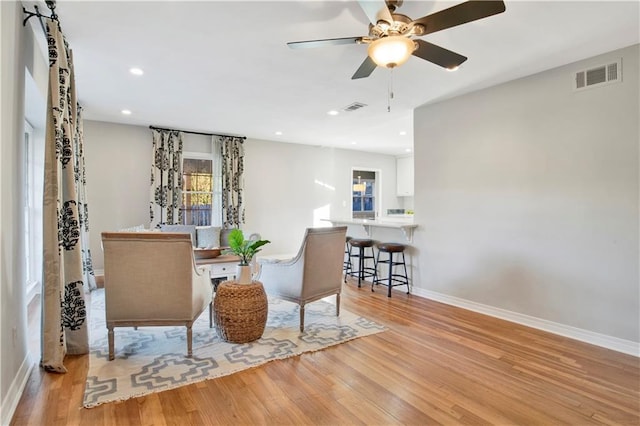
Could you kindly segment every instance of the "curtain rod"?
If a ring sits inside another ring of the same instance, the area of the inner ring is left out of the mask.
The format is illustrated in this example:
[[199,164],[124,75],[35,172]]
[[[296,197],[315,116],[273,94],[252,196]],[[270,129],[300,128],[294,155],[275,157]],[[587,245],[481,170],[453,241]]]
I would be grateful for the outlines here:
[[208,136],[232,137],[242,138],[240,139],[246,140],[246,137],[242,136],[238,136],[222,134],[209,133],[193,131],[174,129],[164,128],[150,125],[149,128],[153,130],[158,130],[177,131],[185,133],[201,135]]

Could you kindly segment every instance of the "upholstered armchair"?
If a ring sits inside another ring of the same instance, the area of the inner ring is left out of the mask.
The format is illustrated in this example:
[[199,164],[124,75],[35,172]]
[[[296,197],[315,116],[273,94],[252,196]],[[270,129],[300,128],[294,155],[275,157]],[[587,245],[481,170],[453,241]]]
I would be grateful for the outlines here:
[[300,304],[300,331],[304,332],[304,312],[306,304],[334,294],[336,295],[336,315],[339,315],[345,239],[347,226],[323,228],[307,228],[300,248],[297,254],[293,259],[281,260],[258,259],[259,265],[259,272],[258,279],[262,282],[267,294]]
[[212,288],[207,267],[196,267],[190,235],[182,233],[136,232],[102,232],[102,243],[104,252],[106,325],[108,329],[109,361],[114,359],[114,327],[165,326],[184,325],[187,329],[187,356],[192,357],[192,324],[212,301]]

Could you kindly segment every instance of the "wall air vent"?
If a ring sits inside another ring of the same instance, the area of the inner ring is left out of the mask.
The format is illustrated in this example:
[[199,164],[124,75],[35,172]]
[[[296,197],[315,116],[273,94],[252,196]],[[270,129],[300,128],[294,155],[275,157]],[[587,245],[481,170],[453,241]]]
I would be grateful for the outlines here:
[[575,74],[574,86],[574,90],[578,90],[605,85],[622,81],[622,59],[612,63],[594,67],[580,71]]
[[343,111],[348,112],[350,112],[355,111],[364,107],[368,105],[359,102],[355,102],[343,108]]

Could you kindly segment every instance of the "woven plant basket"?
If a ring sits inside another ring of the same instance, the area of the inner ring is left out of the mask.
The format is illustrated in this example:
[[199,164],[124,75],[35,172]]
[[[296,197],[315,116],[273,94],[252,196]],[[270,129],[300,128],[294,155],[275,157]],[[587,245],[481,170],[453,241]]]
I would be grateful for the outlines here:
[[267,297],[261,282],[255,281],[251,284],[238,284],[232,281],[225,281],[218,286],[214,300],[214,311],[215,327],[218,334],[224,341],[235,343],[246,343],[259,339],[263,334],[267,320],[268,306]]

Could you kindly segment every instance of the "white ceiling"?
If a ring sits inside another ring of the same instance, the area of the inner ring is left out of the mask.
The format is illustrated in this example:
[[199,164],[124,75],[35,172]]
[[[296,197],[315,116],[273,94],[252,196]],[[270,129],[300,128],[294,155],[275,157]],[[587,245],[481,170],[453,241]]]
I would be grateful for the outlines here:
[[[426,36],[422,38],[469,57],[458,72],[450,72],[413,56],[406,64],[393,71],[392,82],[394,97],[387,112],[390,70],[377,68],[369,78],[351,81],[351,77],[366,56],[366,45],[351,45],[299,50],[288,49],[285,42],[366,35],[368,20],[356,1],[223,1],[101,1],[58,1],[57,13],[73,52],[79,96],[87,119],[239,135],[260,139],[338,147],[400,155],[413,147],[413,109],[421,105],[518,78],[639,42],[639,2],[549,1],[506,1],[507,12]],[[406,1],[398,11],[415,19],[461,2]],[[329,117],[327,110],[340,110],[355,101],[368,105],[362,109]],[[127,71],[133,66],[141,67],[146,74],[137,78]],[[129,116],[121,115],[122,108],[134,112]]]

